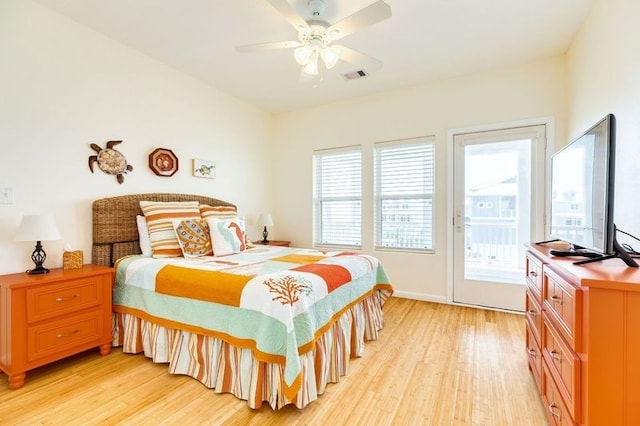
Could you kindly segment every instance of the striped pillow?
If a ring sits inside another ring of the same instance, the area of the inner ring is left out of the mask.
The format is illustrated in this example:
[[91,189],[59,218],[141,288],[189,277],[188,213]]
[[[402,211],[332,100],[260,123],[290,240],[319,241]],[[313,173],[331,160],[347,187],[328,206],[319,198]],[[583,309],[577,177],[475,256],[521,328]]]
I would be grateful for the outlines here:
[[166,202],[140,201],[140,206],[146,219],[150,238],[153,257],[157,258],[168,257],[178,257],[183,255],[173,227],[173,220],[179,220],[200,219],[199,203],[197,201],[189,202]]
[[199,207],[201,217],[206,220],[206,219],[211,217],[220,218],[232,218],[237,217],[237,212],[235,208],[231,206],[212,206],[205,204],[200,204]]

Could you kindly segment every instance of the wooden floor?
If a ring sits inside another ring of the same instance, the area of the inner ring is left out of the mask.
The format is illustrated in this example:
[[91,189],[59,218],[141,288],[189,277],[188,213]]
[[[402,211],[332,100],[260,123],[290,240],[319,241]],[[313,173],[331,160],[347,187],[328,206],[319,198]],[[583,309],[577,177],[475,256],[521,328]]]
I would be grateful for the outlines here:
[[28,372],[26,385],[16,391],[7,390],[7,376],[0,374],[0,425],[81,425],[104,424],[141,425],[169,424],[198,425],[202,424],[259,425],[297,424],[410,425],[547,425],[544,410],[533,379],[527,367],[524,320],[521,315],[395,298],[391,298],[384,307],[385,322],[379,340],[367,343],[364,357],[351,360],[348,373],[339,384],[329,385],[325,394],[302,410],[290,406],[275,413],[266,403],[260,410],[251,410],[245,403],[228,394],[217,394],[190,377],[169,375],[164,364],[155,364],[142,355],[123,354],[118,348],[102,358],[95,350]]

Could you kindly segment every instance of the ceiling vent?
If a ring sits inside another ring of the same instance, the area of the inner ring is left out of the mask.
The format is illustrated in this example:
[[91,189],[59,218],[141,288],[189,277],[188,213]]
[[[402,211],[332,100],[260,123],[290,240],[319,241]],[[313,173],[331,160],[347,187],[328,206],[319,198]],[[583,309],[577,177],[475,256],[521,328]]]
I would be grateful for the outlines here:
[[351,72],[348,73],[342,74],[345,79],[348,80],[358,79],[364,77],[368,75],[364,70],[360,70]]

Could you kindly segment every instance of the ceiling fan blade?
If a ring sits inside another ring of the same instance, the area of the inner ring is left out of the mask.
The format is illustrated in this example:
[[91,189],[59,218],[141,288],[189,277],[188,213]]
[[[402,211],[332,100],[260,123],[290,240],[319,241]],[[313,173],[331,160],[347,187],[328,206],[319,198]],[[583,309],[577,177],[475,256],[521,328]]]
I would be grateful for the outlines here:
[[390,6],[382,0],[380,0],[366,7],[343,19],[335,24],[330,26],[326,30],[327,35],[333,40],[337,40],[360,29],[387,19],[392,16]]
[[374,72],[379,70],[383,67],[383,62],[379,60],[346,47],[339,45],[332,45],[339,50],[339,55],[340,59],[362,68],[364,70],[370,72]]
[[286,0],[265,0],[274,8],[298,31],[304,30],[309,28],[306,22]]
[[278,42],[272,42],[262,43],[247,45],[237,46],[236,51],[243,53],[278,49],[291,48],[302,46],[302,43],[295,41],[282,41]]

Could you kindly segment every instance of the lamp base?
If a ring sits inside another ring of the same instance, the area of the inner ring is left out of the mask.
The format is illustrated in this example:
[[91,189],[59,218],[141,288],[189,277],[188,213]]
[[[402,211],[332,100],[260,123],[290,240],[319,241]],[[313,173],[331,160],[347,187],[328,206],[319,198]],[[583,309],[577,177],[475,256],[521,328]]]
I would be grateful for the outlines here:
[[263,234],[263,238],[262,243],[264,243],[265,244],[269,242],[267,238],[268,237],[268,233],[267,228],[268,227],[264,226]]
[[33,269],[25,271],[29,274],[44,274],[49,272],[49,269],[43,267],[43,264],[46,258],[46,254],[42,246],[41,241],[37,241],[36,245],[31,257],[36,267]]
[[33,275],[40,274],[45,274],[50,272],[50,270],[41,266],[42,265],[37,265],[37,267],[33,269],[27,270],[27,274]]

